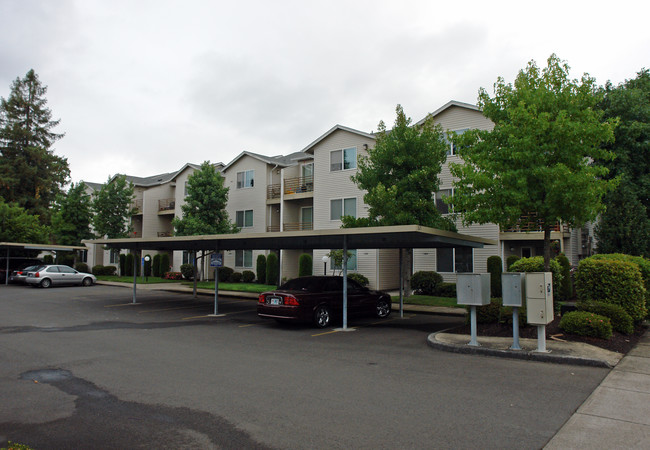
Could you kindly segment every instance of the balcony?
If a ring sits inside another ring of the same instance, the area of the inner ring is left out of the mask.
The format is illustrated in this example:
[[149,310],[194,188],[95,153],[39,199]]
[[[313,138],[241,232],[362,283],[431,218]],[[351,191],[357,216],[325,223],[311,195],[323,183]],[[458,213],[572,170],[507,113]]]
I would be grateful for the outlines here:
[[167,199],[159,199],[158,202],[158,212],[161,213],[173,213],[175,209],[175,199],[173,198],[169,198]]
[[288,195],[304,193],[313,192],[314,188],[314,180],[312,175],[308,177],[304,177],[288,178],[284,180],[284,194]]
[[[544,222],[542,219],[538,219],[536,213],[530,213],[530,214],[521,216],[516,225],[503,231],[508,233],[517,232],[525,233],[538,232],[543,232]],[[551,232],[558,232],[562,231],[562,227],[560,223],[556,222],[551,228]]]
[[130,205],[132,210],[135,210],[134,215],[141,215],[143,211],[143,199],[135,199]]
[[158,233],[157,231],[157,236],[160,237],[169,237],[173,236],[173,233],[170,231],[159,231]]
[[128,237],[131,238],[141,238],[142,236],[142,232],[140,231],[131,231],[133,232],[129,232]]
[[271,185],[267,185],[267,197],[266,197],[268,200],[273,199],[280,199],[281,195],[281,184],[273,184]]
[[[293,222],[289,223],[284,223],[283,231],[294,231],[313,230],[313,222]],[[267,227],[267,232],[280,232],[280,225],[272,225]]]

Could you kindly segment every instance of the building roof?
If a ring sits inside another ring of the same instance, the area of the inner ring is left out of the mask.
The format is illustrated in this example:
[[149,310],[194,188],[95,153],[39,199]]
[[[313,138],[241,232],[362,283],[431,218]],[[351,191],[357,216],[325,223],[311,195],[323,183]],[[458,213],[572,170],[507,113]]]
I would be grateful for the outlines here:
[[376,140],[376,135],[372,133],[368,133],[364,132],[351,128],[341,125],[337,124],[329,130],[312,142],[302,150],[302,152],[310,154],[313,152],[313,147],[330,135],[336,131],[340,130],[345,131],[365,137],[369,139]]
[[464,108],[476,111],[481,111],[476,105],[458,101],[452,100],[447,103],[436,110],[432,113],[428,114],[427,116],[416,123],[415,125],[420,125],[430,116],[434,117],[438,115],[448,109],[455,106],[456,107]]
[[222,168],[222,171],[227,171],[232,165],[243,157],[248,156],[263,162],[267,164],[285,167],[291,166],[297,164],[299,160],[312,159],[312,155],[302,152],[295,152],[288,155],[268,156],[263,155],[247,151],[244,151]]

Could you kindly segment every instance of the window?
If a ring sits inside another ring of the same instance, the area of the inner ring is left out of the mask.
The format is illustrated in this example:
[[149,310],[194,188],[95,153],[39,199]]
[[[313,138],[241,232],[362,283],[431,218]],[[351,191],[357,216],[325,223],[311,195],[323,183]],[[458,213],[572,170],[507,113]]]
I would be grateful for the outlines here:
[[435,201],[436,207],[441,214],[448,214],[450,211],[450,205],[444,202],[443,198],[452,196],[453,194],[452,189],[442,189],[435,193]]
[[[353,270],[357,270],[357,250],[355,249],[353,250],[348,250],[348,254],[347,269],[348,271]],[[342,261],[341,264],[336,264],[334,260],[332,260],[332,269],[335,270],[342,270]]]
[[191,253],[188,251],[183,251],[182,254],[182,264],[193,264],[191,256]]
[[334,199],[330,201],[330,220],[341,220],[341,217],[347,215],[357,218],[356,209],[356,198],[352,198],[340,199]]
[[80,261],[86,263],[88,262],[88,250],[81,250],[79,254],[80,258]]
[[246,170],[248,171],[237,172],[237,189],[250,188],[254,187],[254,170]]
[[436,256],[437,272],[448,273],[460,273],[473,272],[473,252],[472,248],[463,247],[461,248],[438,248],[436,251]]
[[187,197],[188,195],[188,181],[185,181],[184,184],[184,197]]
[[253,264],[252,265],[253,259],[253,254],[252,250],[235,250],[235,266],[237,267],[252,268]]
[[119,257],[120,251],[117,249],[112,249],[110,252],[110,264],[115,264],[119,263]]
[[[447,151],[447,156],[456,155],[456,145],[452,143],[450,139],[446,138],[445,140],[449,143],[449,148]],[[465,129],[451,131],[457,135],[461,135],[470,129],[467,128]]]
[[241,228],[246,227],[253,227],[253,210],[244,210],[242,211],[236,211],[236,226]]
[[313,171],[314,165],[313,163],[309,163],[301,166],[301,173],[303,178],[313,178]]
[[357,151],[356,147],[352,147],[341,150],[334,151],[330,153],[330,171],[338,171],[351,169],[355,169],[357,166]]

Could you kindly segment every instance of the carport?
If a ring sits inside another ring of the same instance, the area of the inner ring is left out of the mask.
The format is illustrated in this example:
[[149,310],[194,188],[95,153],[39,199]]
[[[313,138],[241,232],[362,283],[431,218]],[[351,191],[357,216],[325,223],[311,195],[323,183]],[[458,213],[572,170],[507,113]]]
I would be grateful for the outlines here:
[[[415,225],[398,226],[374,227],[305,231],[254,233],[144,238],[103,239],[83,241],[88,244],[98,244],[115,249],[126,249],[135,251],[150,250],[164,251],[185,250],[190,251],[207,250],[217,252],[227,250],[260,250],[343,249],[343,329],[347,329],[347,249],[455,248],[460,247],[482,248],[486,245],[497,245],[496,241],[473,236]],[[403,296],[402,261],[400,256],[400,315],[403,315]],[[137,278],[134,270],[133,302],[136,303],[136,292]],[[217,292],[215,288],[215,307],[217,300]]]
[[56,245],[42,244],[22,243],[0,242],[0,250],[4,250],[6,257],[6,265],[5,284],[8,285],[9,275],[9,263],[11,251],[24,250],[30,250],[51,251],[55,252],[60,251],[64,251],[87,250],[87,247],[83,246],[72,246]]

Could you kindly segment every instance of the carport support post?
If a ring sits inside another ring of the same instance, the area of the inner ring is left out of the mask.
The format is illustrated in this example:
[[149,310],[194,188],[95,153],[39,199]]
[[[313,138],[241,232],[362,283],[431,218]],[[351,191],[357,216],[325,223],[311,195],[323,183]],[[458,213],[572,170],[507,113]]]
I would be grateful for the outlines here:
[[[136,304],[136,294],[137,274],[137,266],[135,263],[133,266],[133,301],[132,303]],[[137,251],[135,253],[137,256]]]
[[400,319],[404,319],[404,275],[402,272],[402,250],[400,247],[399,252],[399,315]]
[[10,251],[7,247],[6,266],[5,281],[5,285],[8,285],[9,273],[9,263]]
[[[214,301],[214,316],[218,315],[218,271],[219,267],[215,266],[214,276],[215,278],[215,282]],[[215,248],[215,254],[218,254],[218,248]]]
[[347,264],[348,260],[347,253],[347,236],[344,235],[343,240],[343,259],[342,263],[343,283],[343,330],[347,330],[347,305],[348,301],[347,284]]

